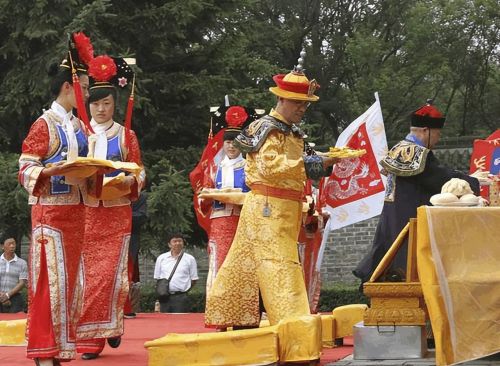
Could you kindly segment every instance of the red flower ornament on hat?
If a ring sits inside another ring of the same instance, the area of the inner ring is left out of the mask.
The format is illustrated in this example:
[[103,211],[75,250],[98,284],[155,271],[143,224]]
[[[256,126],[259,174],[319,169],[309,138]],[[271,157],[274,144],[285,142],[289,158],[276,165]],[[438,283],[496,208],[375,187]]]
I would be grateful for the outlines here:
[[239,106],[232,106],[227,109],[226,114],[226,121],[228,125],[228,127],[241,127],[248,118],[248,115],[246,111],[243,107]]
[[88,73],[91,77],[97,81],[109,81],[112,77],[116,75],[117,70],[116,65],[114,61],[111,57],[104,55],[95,57],[90,63]]
[[83,32],[78,32],[73,34],[73,38],[80,60],[87,65],[92,61],[94,57],[94,53],[93,46],[91,43],[90,38],[86,36]]

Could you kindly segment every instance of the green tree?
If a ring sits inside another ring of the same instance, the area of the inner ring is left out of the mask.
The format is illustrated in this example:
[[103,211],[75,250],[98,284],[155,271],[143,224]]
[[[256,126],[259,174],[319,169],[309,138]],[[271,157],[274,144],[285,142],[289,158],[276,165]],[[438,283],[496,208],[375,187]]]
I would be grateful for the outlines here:
[[169,234],[176,232],[189,233],[191,230],[191,224],[193,217],[192,206],[190,200],[185,199],[191,196],[191,186],[181,172],[175,170],[167,158],[163,158],[152,166],[152,170],[157,175],[152,177],[153,181],[148,198],[148,214],[149,218],[145,230],[149,235],[151,241],[144,248],[164,247]]

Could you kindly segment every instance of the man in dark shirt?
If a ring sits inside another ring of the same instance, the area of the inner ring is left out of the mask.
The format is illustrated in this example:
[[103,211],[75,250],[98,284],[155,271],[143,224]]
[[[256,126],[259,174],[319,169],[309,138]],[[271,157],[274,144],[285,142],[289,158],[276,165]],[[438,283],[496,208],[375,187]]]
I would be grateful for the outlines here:
[[[426,105],[412,113],[410,133],[390,150],[387,156],[380,162],[387,174],[387,182],[385,202],[377,227],[372,248],[358,265],[352,273],[364,282],[369,280],[373,272],[398,235],[408,222],[410,218],[415,218],[418,206],[429,205],[430,196],[441,192],[442,185],[452,178],[459,178],[467,181],[476,195],[480,194],[478,180],[463,173],[446,167],[441,166],[431,150],[439,141],[445,118],[429,101]],[[403,281],[406,273],[407,253],[407,240],[399,250],[390,267],[388,273],[392,281]]]

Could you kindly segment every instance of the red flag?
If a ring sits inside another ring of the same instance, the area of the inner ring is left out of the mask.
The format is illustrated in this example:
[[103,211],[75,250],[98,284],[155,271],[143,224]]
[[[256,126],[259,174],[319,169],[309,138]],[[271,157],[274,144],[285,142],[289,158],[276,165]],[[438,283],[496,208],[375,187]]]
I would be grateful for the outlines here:
[[343,159],[336,164],[327,184],[326,189],[326,203],[332,207],[337,207],[367,197],[385,190],[380,172],[378,166],[378,162],[373,150],[366,128],[366,123],[362,123],[348,141],[346,145],[353,149],[364,149],[368,152],[359,158],[349,159]]
[[321,201],[325,203],[325,210],[329,212],[331,217],[326,228],[326,232],[359,222],[380,214],[383,206],[385,192],[384,183],[385,178],[381,174],[378,162],[387,154],[387,145],[380,103],[376,95],[376,102],[344,130],[337,140],[336,146],[347,146],[354,149],[366,149],[366,154],[357,158],[343,159],[335,165],[331,176],[324,181]]
[[193,205],[198,222],[198,223],[209,235],[210,225],[210,219],[211,205],[200,205],[198,198],[198,193],[205,187],[214,187],[214,182],[213,182],[218,164],[222,158],[222,150],[224,130],[220,130],[215,136],[209,136],[206,147],[203,151],[200,161],[189,175],[190,181],[194,192],[193,199]]
[[[483,171],[488,171],[493,175],[500,175],[500,129],[484,140],[475,140],[473,146],[473,150],[470,161],[470,173],[473,173],[478,170]],[[483,185],[481,187],[481,196],[489,200],[490,198],[489,186]]]
[[322,257],[321,255],[321,246],[323,242],[323,219],[321,209],[318,202],[319,190],[313,187],[311,180],[307,180],[304,192],[306,201],[309,205],[309,210],[305,216],[303,212],[302,226],[299,236],[299,256],[304,272],[304,277],[309,303],[311,313],[316,313],[319,302],[321,283],[320,273]]

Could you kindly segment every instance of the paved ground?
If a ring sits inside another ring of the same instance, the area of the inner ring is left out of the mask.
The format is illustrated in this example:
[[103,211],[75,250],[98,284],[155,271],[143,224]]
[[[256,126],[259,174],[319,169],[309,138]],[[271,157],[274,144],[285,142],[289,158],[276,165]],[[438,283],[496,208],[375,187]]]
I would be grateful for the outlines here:
[[[328,366],[435,366],[434,352],[431,350],[428,354],[428,358],[422,359],[383,360],[353,360],[353,356],[351,355],[342,360],[325,365]],[[481,359],[460,364],[460,366],[500,366],[500,354],[497,354]]]

